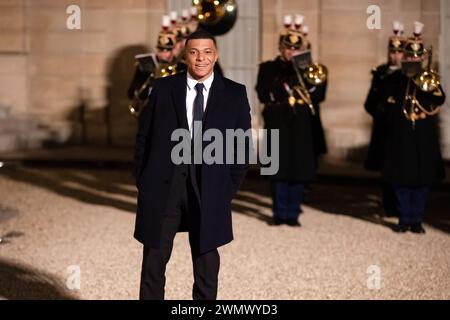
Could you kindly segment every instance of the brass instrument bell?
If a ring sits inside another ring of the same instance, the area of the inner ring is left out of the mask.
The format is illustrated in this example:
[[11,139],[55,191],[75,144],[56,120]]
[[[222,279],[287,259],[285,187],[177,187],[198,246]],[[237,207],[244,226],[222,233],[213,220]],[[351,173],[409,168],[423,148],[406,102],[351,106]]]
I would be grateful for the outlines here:
[[414,83],[423,91],[428,92],[432,92],[438,88],[440,84],[440,78],[439,74],[432,69],[432,47],[428,48],[430,49],[424,51],[428,54],[428,63],[426,69],[413,78]]
[[197,9],[197,17],[200,27],[211,33],[213,35],[222,35],[228,32],[234,25],[237,19],[237,5],[235,0],[193,0],[192,3]]
[[322,64],[317,63],[313,63],[307,67],[305,75],[306,81],[313,85],[318,85],[323,84],[326,80],[328,75],[328,71],[326,67]]

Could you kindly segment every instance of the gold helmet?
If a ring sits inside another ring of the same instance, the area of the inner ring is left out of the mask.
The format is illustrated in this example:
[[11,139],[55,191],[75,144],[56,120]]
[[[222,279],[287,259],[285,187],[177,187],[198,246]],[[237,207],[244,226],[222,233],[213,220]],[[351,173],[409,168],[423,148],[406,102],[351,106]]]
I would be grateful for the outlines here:
[[305,42],[304,37],[300,30],[303,22],[303,15],[296,15],[295,24],[292,21],[292,15],[285,15],[283,19],[284,30],[279,37],[279,44],[284,46],[288,48],[300,50],[304,45]]
[[395,52],[404,52],[406,42],[406,38],[404,36],[404,25],[398,21],[394,21],[393,24],[393,35],[389,38],[388,45],[388,50],[390,53]]
[[170,30],[170,18],[167,14],[162,17],[162,29],[159,33],[158,35],[157,46],[156,46],[158,50],[172,50],[176,43],[176,36],[174,32]]
[[416,58],[418,57],[422,57],[424,53],[424,44],[421,35],[422,35],[422,31],[424,27],[424,24],[416,21],[414,24],[414,30],[413,37],[409,37],[406,41],[405,48],[404,50],[407,57],[412,57]]

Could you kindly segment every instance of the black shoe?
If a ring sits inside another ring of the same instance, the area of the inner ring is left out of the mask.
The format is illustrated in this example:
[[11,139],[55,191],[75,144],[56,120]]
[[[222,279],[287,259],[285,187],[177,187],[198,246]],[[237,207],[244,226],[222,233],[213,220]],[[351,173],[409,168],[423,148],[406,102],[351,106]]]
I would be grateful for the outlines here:
[[415,224],[411,226],[411,232],[418,234],[425,234],[426,232],[424,228],[423,228],[421,224]]
[[399,217],[399,216],[398,212],[392,211],[390,211],[386,210],[385,212],[385,216],[388,217]]
[[286,222],[287,225],[294,227],[299,227],[301,226],[300,222],[296,219],[288,219]]
[[404,233],[408,231],[409,230],[409,226],[407,225],[400,224],[395,227],[394,231],[400,233]]

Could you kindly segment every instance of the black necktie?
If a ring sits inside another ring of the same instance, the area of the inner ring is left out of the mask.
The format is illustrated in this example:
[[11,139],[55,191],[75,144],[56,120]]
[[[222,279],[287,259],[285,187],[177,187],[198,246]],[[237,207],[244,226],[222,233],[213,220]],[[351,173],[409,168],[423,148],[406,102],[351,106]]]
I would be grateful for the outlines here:
[[192,128],[193,134],[193,138],[195,138],[196,134],[194,130],[196,120],[197,121],[202,121],[203,115],[204,99],[203,92],[204,87],[203,83],[197,83],[195,86],[197,93],[196,97],[194,101],[193,120],[193,124]]
[[[201,148],[201,142],[196,135],[198,134],[195,130],[195,122],[202,121],[203,116],[203,112],[204,100],[203,91],[204,85],[201,83],[196,83],[195,87],[197,94],[194,101],[192,131],[192,141],[191,139],[192,145],[192,161],[190,167],[190,175],[193,186],[196,193],[199,198],[200,193],[201,171],[201,164],[195,164],[194,156],[194,152],[197,152],[194,146],[195,144],[199,144],[200,149]],[[201,155],[201,149],[200,150],[200,157]]]

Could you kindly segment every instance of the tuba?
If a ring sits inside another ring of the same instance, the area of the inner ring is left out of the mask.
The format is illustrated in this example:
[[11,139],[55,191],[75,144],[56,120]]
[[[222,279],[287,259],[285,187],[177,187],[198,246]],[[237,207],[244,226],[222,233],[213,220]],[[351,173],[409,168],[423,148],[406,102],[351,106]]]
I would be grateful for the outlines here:
[[235,24],[237,17],[237,5],[235,0],[193,0],[192,2],[197,10],[197,18],[199,25],[199,27],[204,29],[215,36],[222,35],[228,32]]

